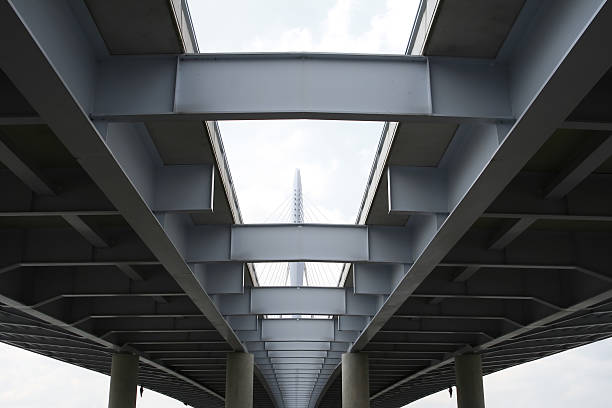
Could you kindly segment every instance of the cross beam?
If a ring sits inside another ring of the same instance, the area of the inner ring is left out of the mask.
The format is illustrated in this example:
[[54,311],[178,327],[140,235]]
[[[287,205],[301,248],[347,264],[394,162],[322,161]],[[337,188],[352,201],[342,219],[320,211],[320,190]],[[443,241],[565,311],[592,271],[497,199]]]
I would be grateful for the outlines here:
[[349,225],[297,224],[254,224],[252,225],[226,225],[194,226],[186,229],[185,234],[176,240],[188,243],[185,245],[187,261],[195,263],[232,261],[253,262],[294,261],[411,263],[412,259],[411,248],[411,229],[404,227]]
[[431,120],[480,120],[491,121],[512,119],[505,65],[486,60],[443,59],[405,56],[297,53],[270,54],[212,54],[142,57],[112,57],[98,64],[97,88],[92,117],[109,121],[263,119],[316,119],[393,121],[424,118]]

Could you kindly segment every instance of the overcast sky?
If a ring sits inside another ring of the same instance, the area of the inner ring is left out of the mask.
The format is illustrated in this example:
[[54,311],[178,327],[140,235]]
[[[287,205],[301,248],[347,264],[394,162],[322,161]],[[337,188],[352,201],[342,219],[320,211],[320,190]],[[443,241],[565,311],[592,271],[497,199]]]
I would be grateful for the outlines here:
[[[290,195],[295,167],[301,168],[307,205],[320,222],[353,223],[356,217],[382,127],[382,123],[359,123],[328,121],[254,121],[250,122],[222,122],[220,126],[241,208],[245,221],[250,223],[284,221],[276,209]],[[404,53],[417,4],[417,0],[189,0],[201,52],[290,51],[309,51],[375,53]],[[612,340],[607,340],[484,377],[487,406],[498,408],[521,408],[551,406],[558,408],[593,407],[611,407],[609,391],[612,377]],[[107,407],[109,377],[5,345],[0,344],[0,407],[16,408],[63,407]],[[185,407],[182,403],[147,390],[137,407],[160,408]],[[410,408],[452,408],[457,404],[445,391],[411,404]]]

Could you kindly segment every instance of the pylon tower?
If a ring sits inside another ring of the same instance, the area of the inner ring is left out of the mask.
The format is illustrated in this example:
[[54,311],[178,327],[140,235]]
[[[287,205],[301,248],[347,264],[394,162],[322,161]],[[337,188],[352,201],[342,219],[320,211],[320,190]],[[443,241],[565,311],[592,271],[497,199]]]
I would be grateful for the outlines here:
[[[302,189],[300,170],[296,169],[294,174],[293,193],[292,222],[295,224],[304,224],[304,213]],[[303,286],[305,266],[305,262],[291,262],[289,265],[289,286]]]

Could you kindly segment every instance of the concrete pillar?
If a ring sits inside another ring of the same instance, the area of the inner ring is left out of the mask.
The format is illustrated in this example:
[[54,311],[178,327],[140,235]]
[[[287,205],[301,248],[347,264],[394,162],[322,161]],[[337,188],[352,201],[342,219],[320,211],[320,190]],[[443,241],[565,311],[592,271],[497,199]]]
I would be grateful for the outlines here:
[[482,373],[481,356],[476,354],[466,354],[455,357],[455,368],[457,395],[457,404],[458,408],[484,408],[485,406]]
[[138,356],[130,354],[118,353],[114,353],[112,359],[111,376],[108,408],[134,408],[136,404],[138,369]]
[[342,408],[369,408],[369,383],[368,356],[364,353],[344,353],[342,356]]
[[233,352],[227,354],[226,377],[225,408],[253,408],[253,370],[254,358],[252,354],[239,352]]

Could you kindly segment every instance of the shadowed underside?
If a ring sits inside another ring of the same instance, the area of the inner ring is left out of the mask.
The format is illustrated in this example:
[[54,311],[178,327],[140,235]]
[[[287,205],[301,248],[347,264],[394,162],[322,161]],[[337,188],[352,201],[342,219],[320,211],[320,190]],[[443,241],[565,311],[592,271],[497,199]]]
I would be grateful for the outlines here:
[[[367,354],[371,406],[398,407],[455,384],[454,357],[463,354],[479,354],[486,374],[612,336],[612,280],[609,250],[612,240],[612,178],[611,50],[599,40],[611,36],[612,11],[606,1],[447,1],[423,3],[414,31],[410,56],[375,56],[332,54],[186,55],[197,51],[188,11],[182,1],[122,2],[61,0],[39,3],[17,0],[0,2],[0,186],[5,193],[0,200],[0,341],[109,375],[112,354],[122,351],[140,356],[138,383],[196,407],[225,406],[227,352],[251,352],[255,361],[254,407],[340,407],[343,352]],[[311,119],[387,120],[356,225],[243,225],[216,120],[227,119]],[[253,262],[346,262],[342,288],[260,287],[253,272]],[[320,319],[295,319],[300,315],[332,316]]]

